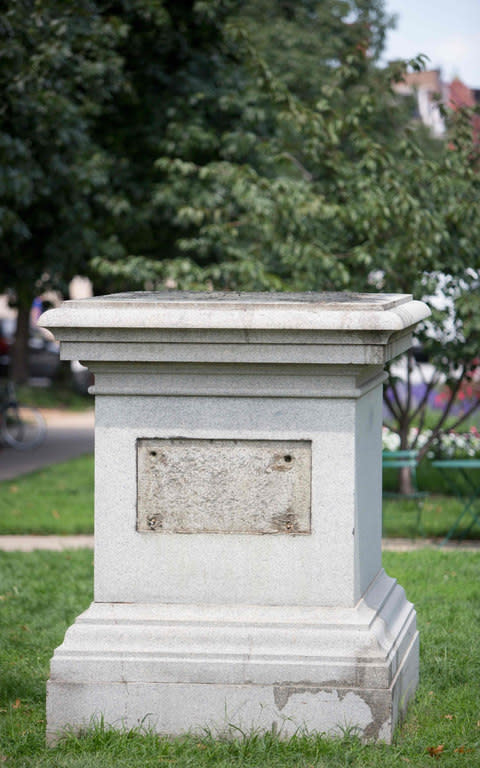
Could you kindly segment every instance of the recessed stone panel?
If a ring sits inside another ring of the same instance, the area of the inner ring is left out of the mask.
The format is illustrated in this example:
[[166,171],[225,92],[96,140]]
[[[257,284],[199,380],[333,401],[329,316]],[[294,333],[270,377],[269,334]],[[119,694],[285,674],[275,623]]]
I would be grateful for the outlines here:
[[307,441],[238,440],[220,439],[157,438],[137,440],[137,530],[143,532],[169,533],[294,534],[309,534],[311,530],[311,443]]

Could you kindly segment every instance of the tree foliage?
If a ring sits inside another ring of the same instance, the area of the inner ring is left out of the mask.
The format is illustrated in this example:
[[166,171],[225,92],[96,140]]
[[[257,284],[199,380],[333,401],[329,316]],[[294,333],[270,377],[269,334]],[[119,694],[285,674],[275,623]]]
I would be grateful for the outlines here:
[[[351,244],[343,235],[344,208],[348,201],[353,170],[355,180],[363,170],[354,166],[369,151],[376,152],[375,139],[394,138],[398,134],[389,84],[390,75],[376,70],[374,54],[379,52],[387,24],[380,2],[279,2],[264,0],[260,3],[241,3],[226,16],[214,49],[203,52],[189,50],[189,56],[176,63],[175,88],[168,91],[164,125],[157,124],[157,178],[141,214],[150,226],[151,242],[136,243],[135,259],[125,260],[122,250],[112,258],[95,262],[100,271],[127,279],[172,280],[183,286],[198,287],[212,284],[226,288],[314,288],[348,286],[350,263],[342,261]],[[133,125],[123,119],[127,136]]]
[[[132,279],[141,284],[145,276],[135,265],[162,254],[162,244],[158,237],[163,220],[151,203],[155,161],[165,136],[168,119],[168,100],[182,79],[190,77],[190,85],[207,73],[217,51],[221,21],[233,4],[228,0],[195,3],[154,0],[107,2],[84,0],[72,4],[56,0],[19,0],[15,3],[0,2],[0,86],[2,97],[0,128],[1,169],[0,174],[0,288],[8,291],[19,310],[15,379],[25,378],[29,311],[33,297],[50,287],[64,289],[73,275],[92,271],[90,264],[129,259]],[[109,274],[107,285],[116,283]]]
[[[417,341],[429,363],[428,367],[419,364],[411,351],[406,361],[406,381],[399,380],[390,368],[389,386],[385,393],[385,399],[394,429],[399,433],[402,448],[419,448],[419,440],[425,425],[431,429],[428,441],[422,441],[420,457],[424,456],[445,430],[457,428],[480,407],[480,388],[470,385],[479,377],[480,299],[480,253],[478,243],[480,220],[479,196],[480,192],[480,148],[472,132],[472,110],[466,109],[446,115],[449,126],[449,141],[435,160],[428,160],[421,154],[420,161],[409,165],[410,173],[401,185],[412,201],[405,228],[395,238],[398,249],[390,263],[396,271],[385,275],[384,281],[386,288],[412,292],[429,303],[433,316],[418,329]],[[434,418],[430,408],[434,395],[443,392],[441,407]],[[418,429],[413,438],[411,428],[414,424]],[[463,400],[466,388],[470,395]]]
[[[65,281],[84,268],[90,256],[100,249],[100,238],[94,215],[95,198],[106,189],[108,177],[108,160],[92,136],[93,125],[101,113],[103,105],[113,99],[120,86],[121,60],[116,49],[116,41],[122,30],[120,19],[101,17],[95,3],[83,0],[71,5],[54,1],[18,0],[16,3],[0,3],[0,85],[2,97],[0,132],[1,167],[0,172],[0,287],[11,291],[19,308],[17,341],[25,348],[28,334],[28,313],[34,296],[48,285],[65,286]],[[17,370],[18,377],[25,376],[25,370]],[[25,361],[25,354],[17,359]]]
[[[479,159],[468,111],[450,113],[449,141],[437,142],[411,121],[410,103],[395,95],[391,84],[403,74],[405,62],[379,68],[378,61],[390,22],[381,0],[143,0],[83,0],[73,5],[54,0],[21,0],[12,6],[2,2],[0,21],[4,44],[0,62],[0,82],[4,96],[0,143],[4,160],[0,179],[3,285],[15,289],[18,298],[81,269],[94,270],[96,284],[104,289],[158,287],[270,290],[376,290],[411,293],[417,298],[433,295],[439,286],[451,298],[454,311],[436,308],[418,336],[434,365],[433,377],[424,383],[425,401],[415,401],[408,373],[406,388],[392,374],[386,399],[404,448],[412,420],[422,420],[429,394],[445,379],[454,398],[478,354],[478,272],[480,268]],[[441,416],[437,429],[445,428],[447,416]]]

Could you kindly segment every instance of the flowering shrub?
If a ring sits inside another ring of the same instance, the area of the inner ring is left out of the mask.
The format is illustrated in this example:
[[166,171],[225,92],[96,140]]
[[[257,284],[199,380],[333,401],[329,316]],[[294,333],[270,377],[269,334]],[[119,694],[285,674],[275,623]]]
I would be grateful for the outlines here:
[[[456,458],[480,458],[480,432],[474,425],[468,432],[458,433],[452,431],[442,434],[427,454],[428,458],[441,458],[445,459]],[[400,436],[384,426],[382,430],[382,442],[384,450],[393,451],[400,449]],[[431,430],[423,430],[419,436],[415,445],[416,449],[420,450],[430,438],[431,434]],[[417,428],[411,428],[408,437],[408,444],[411,445],[417,436],[418,432]]]
[[[453,410],[457,412],[468,412],[471,408],[480,398],[480,357],[472,362],[472,367],[465,376],[456,395],[457,405]],[[443,410],[450,399],[451,391],[448,386],[444,386],[440,391],[434,394],[433,407]]]

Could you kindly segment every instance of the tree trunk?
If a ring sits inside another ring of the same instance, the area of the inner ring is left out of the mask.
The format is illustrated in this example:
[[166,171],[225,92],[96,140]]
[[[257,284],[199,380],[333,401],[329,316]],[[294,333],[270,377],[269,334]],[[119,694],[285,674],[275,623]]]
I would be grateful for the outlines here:
[[[398,475],[398,491],[400,494],[409,495],[413,493],[414,489],[412,484],[411,471],[410,467],[400,467]],[[408,439],[408,434],[409,426],[408,419],[405,419],[401,425],[400,430],[400,450],[409,450]]]
[[399,484],[398,489],[401,494],[409,495],[413,493],[414,489],[412,483],[411,475],[411,471],[410,467],[401,467],[399,470],[399,479],[398,477]]
[[10,378],[17,384],[25,383],[29,377],[28,355],[29,349],[28,343],[29,341],[31,301],[19,303],[18,308],[16,335],[13,350],[13,354],[10,366]]

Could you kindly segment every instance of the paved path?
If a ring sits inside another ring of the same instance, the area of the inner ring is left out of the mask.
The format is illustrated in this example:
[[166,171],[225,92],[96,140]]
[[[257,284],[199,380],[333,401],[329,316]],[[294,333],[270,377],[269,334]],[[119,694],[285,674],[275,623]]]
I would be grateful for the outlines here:
[[449,541],[445,544],[441,546],[440,545],[444,538],[434,539],[423,538],[415,539],[397,538],[399,539],[382,539],[382,550],[387,551],[396,551],[400,552],[427,549],[438,549],[442,551],[476,551],[480,552],[480,540],[459,540]]
[[50,409],[41,410],[47,422],[47,435],[45,441],[38,447],[24,451],[19,451],[4,445],[0,445],[0,481],[9,479],[88,453],[93,453],[94,443],[94,413],[93,409],[81,412],[75,412]]
[[[94,540],[93,535],[74,535],[66,536],[46,535],[42,536],[24,535],[5,535],[0,537],[0,551],[21,551],[26,552],[36,550],[64,551],[68,549],[93,548]],[[382,544],[383,551],[397,551],[401,552],[418,550],[428,548],[438,548],[441,540],[425,539],[383,539]],[[480,541],[458,541],[449,543],[441,548],[442,552],[456,550],[480,552]]]
[[27,552],[37,550],[42,550],[61,551],[70,549],[93,548],[93,535],[66,535],[62,536],[52,535],[0,535],[0,551],[16,551]]

